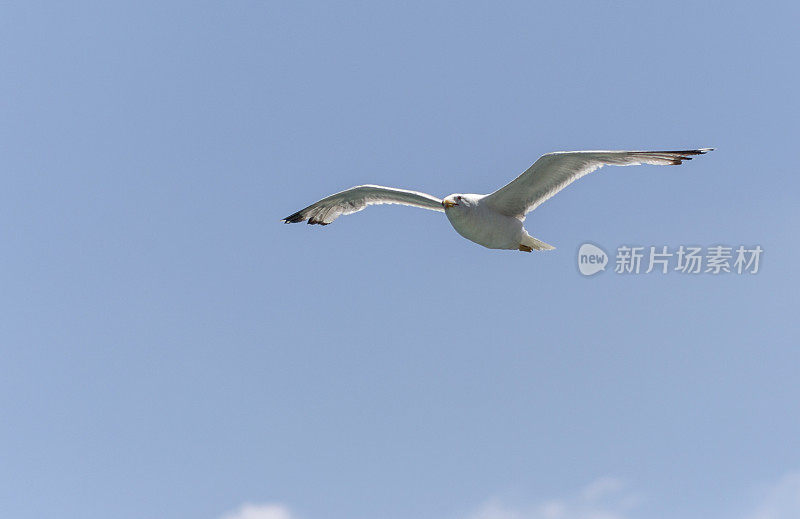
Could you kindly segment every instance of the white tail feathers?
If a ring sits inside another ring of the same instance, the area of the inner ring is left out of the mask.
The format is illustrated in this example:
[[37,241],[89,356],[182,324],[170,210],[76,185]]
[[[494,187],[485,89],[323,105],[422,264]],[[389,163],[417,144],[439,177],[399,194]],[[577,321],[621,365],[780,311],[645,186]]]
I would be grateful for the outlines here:
[[556,248],[551,245],[532,237],[528,235],[523,238],[522,245],[526,245],[536,250],[552,250]]

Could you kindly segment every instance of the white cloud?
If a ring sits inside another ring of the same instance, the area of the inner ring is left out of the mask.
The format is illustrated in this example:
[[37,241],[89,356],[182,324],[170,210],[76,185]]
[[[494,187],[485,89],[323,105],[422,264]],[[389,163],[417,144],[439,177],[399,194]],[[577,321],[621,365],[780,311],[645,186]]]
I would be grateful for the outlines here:
[[746,518],[751,519],[795,519],[800,518],[800,472],[794,472],[786,475],[774,485],[766,490],[761,497],[762,503]]
[[[632,513],[641,500],[640,496],[630,491],[624,482],[615,478],[605,477],[594,481],[572,496],[540,502],[532,506],[515,506],[498,499],[489,500],[472,513],[466,515],[463,519],[633,519]],[[800,519],[800,471],[787,474],[773,485],[764,488],[757,500],[758,504],[752,508],[752,512],[744,515],[744,519]],[[287,507],[278,503],[257,504],[245,503],[235,510],[225,514],[218,519],[298,519]]]
[[625,486],[623,481],[617,478],[609,477],[604,477],[594,481],[585,487],[582,492],[583,499],[590,501],[594,501],[621,491]]
[[504,504],[498,500],[489,501],[472,514],[468,515],[466,519],[628,519],[630,510],[641,501],[639,497],[626,490],[625,483],[616,478],[604,477],[591,483],[575,496],[547,501],[528,507],[516,507]]
[[235,510],[225,514],[219,519],[296,519],[291,513],[288,508],[280,504],[255,504],[245,503]]

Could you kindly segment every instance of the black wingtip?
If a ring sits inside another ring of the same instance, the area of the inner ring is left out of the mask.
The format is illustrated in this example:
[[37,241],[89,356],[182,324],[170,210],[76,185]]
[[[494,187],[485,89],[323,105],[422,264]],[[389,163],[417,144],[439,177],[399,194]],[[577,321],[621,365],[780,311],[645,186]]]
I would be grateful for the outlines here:
[[714,148],[699,148],[701,149],[687,150],[680,150],[664,152],[665,153],[673,154],[678,156],[673,158],[671,165],[680,165],[684,161],[692,160],[691,156],[702,155],[714,150]]
[[716,148],[699,148],[701,149],[685,150],[671,151],[667,153],[673,153],[683,155],[701,155],[714,150]]
[[282,219],[283,222],[287,224],[290,223],[300,223],[307,220],[307,224],[312,225],[321,225],[323,226],[328,225],[332,222],[326,222],[322,220],[318,219],[313,216],[309,217],[307,214],[306,210],[302,210],[293,214]]
[[285,224],[292,223],[299,223],[305,220],[305,218],[302,214],[302,210],[293,214],[282,219],[282,220]]

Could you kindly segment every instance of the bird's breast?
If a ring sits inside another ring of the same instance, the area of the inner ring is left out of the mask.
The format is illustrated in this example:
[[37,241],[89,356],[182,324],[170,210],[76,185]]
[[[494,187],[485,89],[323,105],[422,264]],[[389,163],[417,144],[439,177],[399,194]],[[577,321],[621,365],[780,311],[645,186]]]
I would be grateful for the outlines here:
[[456,207],[444,211],[454,229],[465,238],[488,248],[497,249],[517,249],[520,243],[520,237],[522,233],[522,222],[518,219],[500,214],[482,207],[475,207],[466,209],[460,209]]

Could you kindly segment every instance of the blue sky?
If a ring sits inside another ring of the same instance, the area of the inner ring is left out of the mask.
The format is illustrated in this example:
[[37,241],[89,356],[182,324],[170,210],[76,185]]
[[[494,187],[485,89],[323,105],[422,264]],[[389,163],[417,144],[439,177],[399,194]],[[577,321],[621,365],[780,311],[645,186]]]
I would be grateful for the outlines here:
[[[0,313],[0,513],[3,517],[313,519],[366,518],[609,519],[781,519],[800,515],[800,402],[797,308],[798,135],[797,6],[791,3],[582,3],[547,6],[530,3],[425,3],[178,2],[28,2],[0,7],[0,142],[2,146]],[[393,206],[374,207],[325,227],[280,225],[279,219],[331,192],[366,182],[435,193],[492,192],[548,151],[580,149],[678,149],[714,146],[718,150],[679,167],[604,168],[571,186],[531,215],[526,228],[557,250],[538,254],[487,250],[459,237],[439,213]],[[757,276],[579,275],[574,254],[587,240],[611,250],[618,245],[760,245],[765,250]]]

